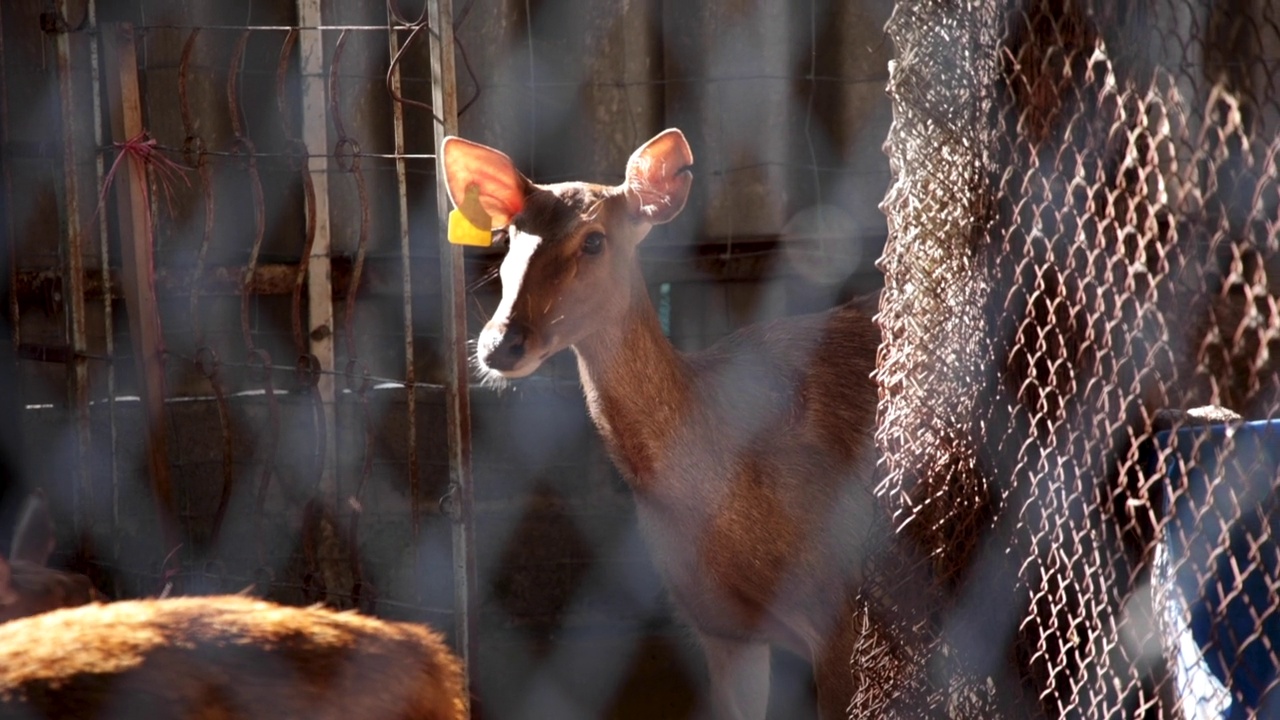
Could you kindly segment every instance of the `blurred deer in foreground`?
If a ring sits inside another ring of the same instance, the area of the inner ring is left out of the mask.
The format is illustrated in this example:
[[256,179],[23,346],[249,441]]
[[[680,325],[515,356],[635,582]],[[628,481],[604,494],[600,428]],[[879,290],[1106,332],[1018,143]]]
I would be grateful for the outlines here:
[[569,347],[575,352],[589,410],[616,463],[634,491],[640,525],[675,604],[696,631],[709,663],[713,709],[720,718],[764,718],[768,702],[771,644],[809,659],[814,667],[822,718],[846,717],[855,685],[850,659],[867,637],[865,565],[890,535],[872,494],[876,459],[873,436],[878,396],[872,374],[881,335],[872,320],[854,302],[823,313],[747,327],[700,354],[680,354],[664,335],[641,273],[636,249],[654,225],[669,222],[682,210],[690,190],[692,153],[681,131],[669,128],[643,145],[627,161],[625,181],[616,187],[578,182],[538,185],[525,178],[502,152],[458,138],[446,138],[440,148],[450,196],[461,212],[483,219],[509,243],[500,271],[503,297],[476,344],[478,366],[493,380],[527,377],[554,353]]
[[437,633],[423,625],[383,621],[351,612],[279,605],[242,596],[211,596],[125,601],[60,610],[0,625],[0,718],[199,720],[278,720],[285,717],[324,720],[460,720],[466,716],[460,664]]
[[15,529],[8,560],[0,556],[0,622],[61,608],[85,604],[99,597],[88,577],[80,574],[50,569],[46,565],[55,547],[54,529],[44,497],[39,491],[29,494]]

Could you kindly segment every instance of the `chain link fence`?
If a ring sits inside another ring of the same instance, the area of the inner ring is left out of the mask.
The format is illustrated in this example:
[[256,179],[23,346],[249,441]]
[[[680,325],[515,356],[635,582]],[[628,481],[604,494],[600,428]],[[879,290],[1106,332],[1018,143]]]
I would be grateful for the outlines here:
[[879,488],[905,539],[928,563],[934,582],[914,670],[919,691],[909,704],[940,717],[1274,717],[1279,712],[1277,624],[1280,614],[1280,554],[1275,543],[1277,435],[1263,425],[1212,429],[1176,410],[1216,404],[1254,421],[1277,415],[1277,211],[1278,15],[1273,3],[1027,1],[898,3],[888,27],[896,49],[889,86],[895,117],[886,148],[895,178],[883,201],[891,236],[883,258],[880,439],[887,473]]

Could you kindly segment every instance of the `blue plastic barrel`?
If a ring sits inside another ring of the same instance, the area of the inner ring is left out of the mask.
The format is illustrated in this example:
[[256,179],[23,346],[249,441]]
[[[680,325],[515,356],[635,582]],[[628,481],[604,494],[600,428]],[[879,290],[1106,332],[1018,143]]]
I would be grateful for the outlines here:
[[1168,517],[1165,532],[1170,578],[1189,611],[1189,628],[1206,666],[1233,698],[1226,718],[1280,718],[1280,688],[1272,688],[1280,674],[1280,498],[1275,490],[1280,466],[1280,421],[1256,421],[1233,426],[1219,425],[1188,427],[1156,434],[1157,448],[1173,450],[1164,463],[1167,480],[1164,509]]

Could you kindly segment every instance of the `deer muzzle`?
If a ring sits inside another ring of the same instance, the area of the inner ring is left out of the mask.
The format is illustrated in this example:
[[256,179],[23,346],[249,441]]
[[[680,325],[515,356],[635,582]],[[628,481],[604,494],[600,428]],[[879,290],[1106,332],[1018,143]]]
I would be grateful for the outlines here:
[[508,378],[518,378],[527,376],[536,370],[543,358],[536,352],[538,345],[535,334],[524,323],[508,320],[499,320],[495,318],[488,323],[480,335],[477,345],[477,359],[484,368]]

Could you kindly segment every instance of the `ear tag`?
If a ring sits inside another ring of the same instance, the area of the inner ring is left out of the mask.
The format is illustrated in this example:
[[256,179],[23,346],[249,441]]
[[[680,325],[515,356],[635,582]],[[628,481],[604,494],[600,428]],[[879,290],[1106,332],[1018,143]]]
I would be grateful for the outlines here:
[[448,214],[448,241],[453,244],[483,247],[489,247],[492,243],[491,218],[481,205],[479,198],[479,186],[473,183],[467,187],[463,202]]

